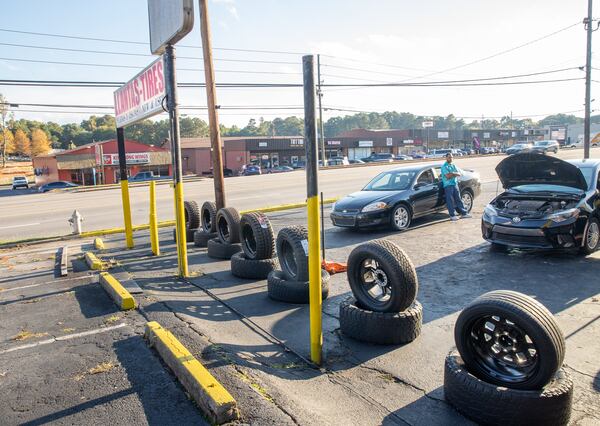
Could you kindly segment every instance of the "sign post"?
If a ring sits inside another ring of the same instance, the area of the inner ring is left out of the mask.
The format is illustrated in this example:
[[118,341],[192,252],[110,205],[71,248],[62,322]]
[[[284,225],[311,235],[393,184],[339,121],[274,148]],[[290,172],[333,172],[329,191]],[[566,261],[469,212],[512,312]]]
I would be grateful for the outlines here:
[[182,169],[181,158],[179,120],[175,66],[175,49],[173,45],[192,30],[194,17],[192,0],[148,0],[148,8],[150,36],[150,46],[152,54],[163,54],[167,110],[169,115],[171,144],[173,164],[173,179],[177,246],[179,273],[180,277],[188,277],[187,247],[183,195]]
[[310,341],[311,359],[316,365],[321,365],[322,347],[322,295],[320,242],[319,200],[318,193],[318,151],[315,104],[315,88],[314,55],[305,55],[303,59],[304,109],[305,121],[305,141],[307,192],[308,238],[309,276],[309,301],[310,323]]

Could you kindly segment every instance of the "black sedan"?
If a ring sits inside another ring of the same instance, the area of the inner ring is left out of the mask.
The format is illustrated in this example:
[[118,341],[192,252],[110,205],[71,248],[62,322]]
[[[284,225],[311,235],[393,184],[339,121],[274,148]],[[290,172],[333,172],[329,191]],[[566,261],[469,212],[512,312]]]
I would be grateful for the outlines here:
[[498,164],[496,171],[506,191],[495,198],[486,206],[482,220],[482,237],[497,247],[510,247],[549,249],[578,249],[587,255],[598,249],[600,238],[600,215],[599,176],[600,160],[565,161],[554,157],[532,153],[525,153],[508,157]]
[[[335,226],[357,228],[380,226],[389,226],[395,230],[404,230],[409,227],[412,219],[447,209],[440,176],[441,163],[398,167],[379,174],[360,191],[351,194],[336,202],[331,213],[331,220]],[[459,179],[459,186],[463,203],[469,212],[472,208],[474,198],[480,194],[481,188],[479,174],[472,171],[462,170],[463,174]]]

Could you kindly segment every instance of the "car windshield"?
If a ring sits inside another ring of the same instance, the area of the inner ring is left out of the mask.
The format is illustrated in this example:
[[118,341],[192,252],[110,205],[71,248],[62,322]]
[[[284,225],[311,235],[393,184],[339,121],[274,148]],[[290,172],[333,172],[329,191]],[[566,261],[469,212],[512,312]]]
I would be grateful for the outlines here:
[[549,142],[547,141],[543,141],[539,142],[536,142],[535,145],[538,146],[544,146],[549,144]]
[[526,147],[526,145],[524,144],[516,144],[511,148],[516,148],[518,149]]
[[377,176],[363,188],[363,191],[397,191],[409,189],[411,183],[413,180],[416,173],[414,170],[400,170],[398,171],[393,171],[381,173]]
[[520,185],[510,188],[510,192],[525,193],[535,193],[539,192],[548,193],[561,193],[580,194],[581,190],[577,188],[566,186],[561,185],[541,184],[528,184],[526,185]]

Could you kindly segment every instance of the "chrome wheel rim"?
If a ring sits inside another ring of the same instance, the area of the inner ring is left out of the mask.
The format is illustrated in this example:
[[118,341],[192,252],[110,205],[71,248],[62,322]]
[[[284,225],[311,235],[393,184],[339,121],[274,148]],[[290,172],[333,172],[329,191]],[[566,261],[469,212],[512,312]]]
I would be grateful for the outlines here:
[[472,205],[473,201],[470,193],[466,192],[464,192],[461,197],[462,202],[464,207],[467,212],[470,212],[472,208]]
[[394,212],[394,224],[399,228],[405,228],[408,226],[409,216],[407,209],[403,207],[398,207]]
[[359,280],[363,288],[365,294],[377,304],[385,304],[391,297],[392,288],[387,274],[376,260],[371,258],[363,259],[359,273]]
[[591,222],[588,228],[587,238],[586,239],[587,245],[589,249],[594,249],[597,247],[599,239],[600,239],[600,229],[597,223],[595,222]]

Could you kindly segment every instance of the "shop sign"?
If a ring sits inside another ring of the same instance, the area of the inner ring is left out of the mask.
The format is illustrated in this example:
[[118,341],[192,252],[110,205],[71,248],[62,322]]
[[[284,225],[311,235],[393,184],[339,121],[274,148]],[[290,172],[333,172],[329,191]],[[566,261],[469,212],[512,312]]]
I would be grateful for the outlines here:
[[[146,152],[147,153],[126,153],[126,165],[141,164],[150,164],[150,153]],[[115,165],[119,165],[119,158],[118,154],[103,154],[103,161],[104,165],[109,165],[107,166]]]
[[157,114],[163,111],[162,102],[166,95],[166,88],[165,81],[163,57],[160,57],[123,86],[114,92],[115,116],[117,127],[120,128]]
[[484,132],[483,134],[483,138],[485,139],[489,139],[490,137],[490,133],[488,132]]
[[386,145],[388,146],[392,146],[393,144],[393,138],[389,137],[387,138],[386,139]]
[[414,140],[410,139],[405,139],[407,140],[403,140],[403,144],[406,145],[412,145],[414,144]]
[[266,142],[259,142],[258,145],[260,147],[267,147],[268,145],[268,143]]
[[358,144],[359,147],[373,147],[373,141],[359,141]]
[[295,146],[303,146],[304,144],[304,143],[303,139],[293,138],[291,139],[290,140],[290,145]]
[[341,145],[341,141],[335,140],[328,140],[327,143],[327,145]]
[[443,131],[438,131],[438,138],[448,138],[449,136],[449,132]]
[[434,122],[432,121],[426,121],[422,122],[422,127],[425,128],[430,128],[434,126]]

